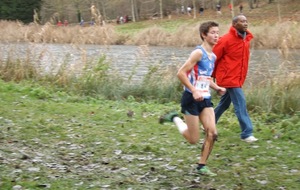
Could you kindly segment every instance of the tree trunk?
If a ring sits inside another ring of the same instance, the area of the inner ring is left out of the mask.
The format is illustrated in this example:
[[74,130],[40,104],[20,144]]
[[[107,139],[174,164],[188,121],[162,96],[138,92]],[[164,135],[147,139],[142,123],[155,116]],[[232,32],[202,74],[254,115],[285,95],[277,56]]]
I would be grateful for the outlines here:
[[132,17],[132,21],[135,22],[136,22],[135,10],[134,1],[135,0],[130,0],[131,4]]
[[194,19],[196,19],[196,12],[197,14],[196,7],[196,0],[193,0],[193,7]]
[[280,4],[280,0],[277,0],[277,5],[278,15],[278,19],[280,23],[281,21],[281,15]]
[[249,6],[250,9],[254,9],[253,4],[253,0],[248,0]]
[[103,20],[106,21],[107,16],[106,15],[106,10],[107,2],[106,1],[102,1],[101,3],[102,9]]
[[135,16],[135,20],[138,21],[139,19],[139,12],[137,2],[137,0],[133,0],[134,2],[134,8]]
[[234,4],[233,0],[230,1],[231,5],[231,9],[232,19],[234,16]]
[[163,19],[163,9],[162,0],[159,1],[160,5],[160,18]]

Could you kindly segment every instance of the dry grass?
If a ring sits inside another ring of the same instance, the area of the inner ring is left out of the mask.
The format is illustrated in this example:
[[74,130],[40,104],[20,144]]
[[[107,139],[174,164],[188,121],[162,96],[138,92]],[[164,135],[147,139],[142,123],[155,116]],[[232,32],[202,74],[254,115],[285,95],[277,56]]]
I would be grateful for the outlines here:
[[59,27],[55,26],[48,23],[44,25],[35,25],[37,24],[24,25],[18,22],[0,21],[0,30],[2,34],[6,34],[0,36],[0,41],[5,42],[24,42],[47,43],[61,43],[84,44],[94,44],[109,45],[116,44],[120,37],[116,34],[113,25],[108,25],[104,27],[96,27],[98,26],[86,27],[77,26]]
[[24,80],[28,80],[35,79],[37,76],[38,78],[38,71],[36,67],[29,62],[24,62],[20,60],[13,61],[9,60],[5,61],[1,61],[0,64],[0,78],[5,81],[14,81],[18,82]]
[[299,49],[300,47],[300,35],[299,31],[300,29],[300,25],[298,22],[292,21],[284,21],[286,22],[276,23],[277,24],[263,23],[263,24],[259,26],[251,27],[252,32],[253,32],[255,37],[254,44],[255,48],[266,48],[266,47],[271,49],[278,48],[285,50],[287,48],[292,48]]
[[170,37],[170,35],[162,29],[156,26],[146,29],[134,36],[132,40],[134,45],[165,45],[165,43],[169,41]]
[[[284,22],[280,22],[273,24],[268,23],[264,23],[260,25],[254,26],[250,26],[250,30],[254,35],[253,48],[257,49],[261,49],[265,48],[270,49],[280,49],[280,51],[283,55],[287,54],[290,48],[295,49],[300,49],[300,33],[298,32],[300,29],[300,24],[295,21],[286,21]],[[178,46],[185,47],[198,45],[201,41],[199,35],[199,23],[195,24],[188,24],[180,26],[174,33],[166,33],[163,29],[156,26],[146,29],[137,34],[129,44],[138,45],[155,45]],[[227,32],[230,25],[228,24],[220,24],[220,36]]]
[[[168,32],[161,27],[155,26],[147,28],[142,30],[132,37],[117,33],[113,25],[107,25],[100,27],[99,26],[83,27],[77,25],[65,27],[58,27],[50,24],[40,25],[30,24],[32,25],[24,25],[19,22],[0,21],[0,33],[5,35],[0,35],[0,42],[24,42],[47,43],[56,43],[87,44],[112,45],[115,44],[141,45],[182,46],[180,47],[190,46],[194,46],[201,43],[198,30],[199,23],[187,24],[182,25],[174,32]],[[253,41],[253,48],[269,48],[271,49],[278,48],[284,53],[290,48],[300,49],[300,25],[297,21],[285,21],[272,24],[265,22],[260,25],[250,26],[250,28],[255,37]],[[229,24],[220,24],[220,35],[226,33],[229,27]]]
[[182,47],[193,46],[200,43],[200,37],[198,38],[194,36],[199,36],[199,34],[198,30],[199,26],[195,25],[184,24],[177,29],[176,32],[172,33],[168,32],[161,27],[155,26],[145,29],[133,36],[131,41],[127,42],[127,44],[140,45],[145,45],[164,46],[180,46]]
[[[300,81],[300,75],[298,71],[293,62],[288,61],[290,60],[284,60],[279,66],[276,72],[266,72],[262,73],[258,67],[255,75],[256,77],[252,83],[248,83],[247,88],[245,88],[247,96],[247,100],[248,106],[250,110],[263,110],[268,113],[278,113],[295,114],[299,114],[300,102],[300,87],[299,89]],[[272,62],[266,62],[262,60],[262,64],[269,65],[271,69]]]
[[257,86],[246,91],[247,95],[249,109],[259,111],[263,110],[268,113],[276,113],[295,114],[299,114],[300,100],[300,93],[299,88],[300,82],[300,78],[299,74],[292,73],[284,78],[277,78],[266,80],[261,84]]

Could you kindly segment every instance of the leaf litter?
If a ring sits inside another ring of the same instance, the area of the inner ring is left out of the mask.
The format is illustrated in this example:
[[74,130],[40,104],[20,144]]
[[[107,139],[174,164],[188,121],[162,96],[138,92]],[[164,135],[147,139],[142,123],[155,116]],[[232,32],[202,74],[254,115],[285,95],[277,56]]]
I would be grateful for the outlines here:
[[[1,175],[13,182],[22,181],[24,175],[36,183],[36,188],[53,188],[53,179],[71,179],[75,182],[73,188],[79,187],[111,189],[191,189],[195,188],[208,189],[235,189],[242,187],[246,189],[255,183],[254,188],[265,188],[275,183],[279,177],[276,173],[281,170],[281,178],[287,183],[276,185],[277,189],[288,189],[289,183],[294,187],[300,183],[288,178],[299,175],[299,153],[295,152],[276,138],[260,142],[254,145],[243,144],[238,141],[238,137],[234,138],[223,136],[218,141],[209,161],[211,168],[218,173],[218,177],[213,179],[192,174],[199,155],[202,142],[196,145],[188,145],[178,134],[172,125],[159,126],[156,121],[161,113],[159,109],[151,113],[143,114],[136,105],[130,109],[133,113],[129,118],[127,108],[116,110],[116,120],[110,123],[104,124],[105,117],[100,117],[96,120],[82,117],[79,113],[78,118],[49,118],[44,120],[48,123],[44,126],[38,125],[32,126],[33,130],[38,131],[34,136],[26,133],[30,138],[21,135],[26,131],[21,122],[1,117],[0,122],[0,165],[3,170]],[[298,159],[285,163],[280,162],[288,155]],[[21,185],[14,185],[12,189],[22,189]],[[27,121],[34,122],[34,116],[30,116]],[[55,129],[55,125],[60,125],[59,129]],[[229,133],[220,129],[220,133]],[[268,165],[271,160],[272,166]]]

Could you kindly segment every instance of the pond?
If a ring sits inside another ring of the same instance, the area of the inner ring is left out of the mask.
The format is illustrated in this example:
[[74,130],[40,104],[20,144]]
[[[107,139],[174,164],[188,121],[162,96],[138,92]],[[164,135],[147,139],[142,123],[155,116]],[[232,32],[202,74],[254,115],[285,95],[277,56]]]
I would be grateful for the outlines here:
[[[125,78],[127,78],[131,75],[133,81],[140,81],[148,71],[149,66],[159,65],[162,66],[174,65],[178,67],[184,63],[193,49],[193,47],[171,47],[149,46],[136,46],[114,45],[109,46],[97,45],[50,44],[25,43],[0,43],[0,60],[9,58],[27,59],[28,57],[38,65],[42,65],[45,70],[50,70],[62,64],[66,64],[70,65],[74,68],[81,66],[85,63],[95,63],[104,55],[106,56],[106,60],[110,63],[112,68]],[[249,71],[247,81],[252,83],[259,79],[266,77],[271,77],[274,75],[284,75],[290,72],[300,73],[300,50],[290,50],[287,59],[282,55],[278,49],[269,49],[267,50],[251,50]]]

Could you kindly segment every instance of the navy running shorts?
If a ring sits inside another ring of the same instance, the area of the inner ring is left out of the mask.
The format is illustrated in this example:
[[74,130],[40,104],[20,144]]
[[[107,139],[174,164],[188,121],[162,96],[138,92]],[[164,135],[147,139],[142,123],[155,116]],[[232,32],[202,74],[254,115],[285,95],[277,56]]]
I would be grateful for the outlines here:
[[196,101],[193,97],[192,93],[185,91],[184,91],[182,95],[181,102],[181,113],[185,114],[186,115],[192,115],[199,116],[203,109],[209,107],[213,107],[213,102],[212,104],[211,99],[205,99],[202,101]]

